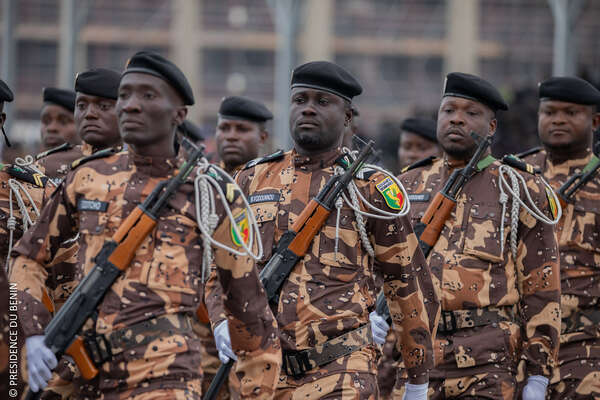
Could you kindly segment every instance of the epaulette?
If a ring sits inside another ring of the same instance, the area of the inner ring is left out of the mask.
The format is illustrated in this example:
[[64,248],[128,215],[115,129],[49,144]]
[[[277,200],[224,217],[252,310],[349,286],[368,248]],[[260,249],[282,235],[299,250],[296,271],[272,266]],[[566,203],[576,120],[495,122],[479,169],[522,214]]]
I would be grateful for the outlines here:
[[541,174],[541,169],[520,159],[518,156],[512,155],[505,155],[501,161],[505,164],[522,171],[532,174]]
[[433,162],[438,158],[435,156],[430,156],[426,158],[421,160],[420,160],[401,169],[400,174],[406,173],[406,172],[416,168],[433,164]]
[[230,182],[230,180],[223,176],[223,174],[220,170],[210,167],[206,173],[212,177],[218,183],[226,198],[229,203],[233,203],[237,199],[241,193],[235,189],[235,185]]
[[31,168],[27,166],[7,165],[4,171],[12,177],[21,181],[29,183],[35,186],[40,188],[44,188],[49,178],[46,176],[35,171]]
[[71,167],[71,169],[74,169],[89,161],[101,158],[107,157],[116,153],[116,150],[113,148],[109,148],[101,150],[100,150],[88,156],[80,158],[72,162]]
[[523,152],[519,153],[515,155],[518,158],[523,158],[530,155],[535,154],[541,151],[543,148],[542,146],[538,146],[527,150]]
[[243,170],[245,170],[253,167],[259,164],[274,161],[280,159],[284,157],[284,152],[283,150],[279,150],[267,156],[257,158],[250,161],[243,167]]
[[73,146],[73,145],[69,143],[65,143],[63,144],[58,146],[41,153],[37,154],[35,157],[36,161],[47,156],[51,154],[68,150],[74,147]]

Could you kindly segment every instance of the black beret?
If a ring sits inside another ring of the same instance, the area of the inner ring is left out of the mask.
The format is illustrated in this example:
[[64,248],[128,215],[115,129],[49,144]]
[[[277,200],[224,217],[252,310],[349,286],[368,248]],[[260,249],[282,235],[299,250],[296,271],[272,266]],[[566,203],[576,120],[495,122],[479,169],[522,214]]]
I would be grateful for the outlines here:
[[443,95],[443,97],[449,96],[460,97],[479,102],[489,107],[494,111],[499,110],[507,110],[508,106],[499,92],[492,84],[474,75],[458,72],[454,72],[447,75]]
[[586,105],[593,105],[600,104],[600,91],[595,88],[592,84],[582,79],[575,77],[553,77],[539,84],[539,99],[549,99],[563,101],[571,103]]
[[220,117],[228,119],[240,119],[255,122],[264,122],[273,118],[273,115],[264,104],[241,96],[231,96],[223,99],[218,112]]
[[11,90],[8,86],[4,81],[0,79],[0,102],[9,102],[13,101],[14,97],[14,96]]
[[178,129],[181,133],[190,138],[195,142],[202,141],[204,140],[204,135],[200,127],[188,120],[186,120],[178,126]]
[[128,73],[134,72],[150,74],[158,77],[164,80],[172,86],[179,94],[182,98],[185,105],[194,105],[194,100],[193,91],[187,79],[181,70],[173,63],[155,52],[145,51],[141,51],[134,54],[128,62],[122,76]]
[[437,143],[437,137],[436,133],[437,129],[437,124],[435,120],[426,118],[409,118],[404,120],[401,126],[401,129],[408,132],[416,134],[426,139]]
[[61,106],[73,112],[74,111],[76,94],[74,91],[70,90],[55,88],[51,87],[43,88],[43,99],[44,103],[49,103]]
[[75,91],[95,96],[116,100],[118,96],[118,89],[121,76],[119,72],[110,69],[100,68],[95,68],[77,74],[75,82]]
[[291,88],[300,87],[312,88],[329,92],[339,96],[346,100],[351,101],[353,97],[361,94],[363,89],[356,79],[347,71],[339,65],[325,61],[314,61],[299,66],[292,72]]

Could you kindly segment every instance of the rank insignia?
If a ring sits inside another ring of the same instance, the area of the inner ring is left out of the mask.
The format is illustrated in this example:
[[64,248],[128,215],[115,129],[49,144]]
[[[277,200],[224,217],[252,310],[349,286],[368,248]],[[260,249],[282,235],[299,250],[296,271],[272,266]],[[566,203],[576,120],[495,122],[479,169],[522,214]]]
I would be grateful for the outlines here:
[[555,198],[552,192],[547,188],[545,188],[547,197],[548,199],[550,210],[553,218],[556,218],[558,214],[558,207],[556,203]]
[[386,177],[385,179],[377,184],[376,185],[377,190],[382,194],[389,208],[396,210],[401,210],[404,202],[403,194],[398,186],[390,177]]
[[242,237],[240,238],[237,234],[233,225],[232,224],[231,231],[231,235],[233,243],[238,247],[242,247],[242,239],[244,244],[248,244],[249,240],[249,225],[247,216],[245,210],[234,216],[235,223]]

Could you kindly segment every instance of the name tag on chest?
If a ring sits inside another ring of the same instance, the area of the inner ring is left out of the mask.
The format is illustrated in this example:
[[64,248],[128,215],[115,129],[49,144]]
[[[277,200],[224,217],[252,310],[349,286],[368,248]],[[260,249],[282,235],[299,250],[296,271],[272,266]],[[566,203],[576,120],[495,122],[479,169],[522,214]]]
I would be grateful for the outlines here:
[[426,202],[430,200],[430,193],[418,193],[416,194],[408,194],[409,201],[414,202]]
[[248,201],[250,205],[251,204],[266,202],[275,202],[279,201],[280,197],[280,193],[266,193],[264,194],[253,194],[248,197]]
[[80,211],[87,211],[106,212],[108,206],[108,202],[105,202],[97,200],[91,200],[80,198],[77,205],[77,209]]

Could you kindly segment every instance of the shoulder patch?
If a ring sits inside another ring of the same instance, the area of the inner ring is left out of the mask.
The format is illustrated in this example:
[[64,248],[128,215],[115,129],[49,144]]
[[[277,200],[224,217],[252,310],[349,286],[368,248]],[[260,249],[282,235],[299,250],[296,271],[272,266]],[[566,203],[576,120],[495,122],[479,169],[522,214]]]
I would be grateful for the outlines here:
[[242,240],[244,244],[248,244],[249,238],[249,225],[247,216],[245,210],[234,216],[234,219],[238,229],[242,237],[240,238],[237,234],[233,225],[231,227],[231,237],[234,244],[239,247],[242,247]]
[[542,146],[538,146],[527,150],[523,152],[519,153],[515,155],[518,158],[522,158],[540,152],[543,148]]
[[540,168],[521,160],[519,156],[511,155],[505,155],[501,161],[505,164],[522,171],[532,174],[540,174],[541,172]]
[[110,156],[111,155],[116,154],[116,150],[113,148],[109,148],[107,149],[99,150],[91,155],[84,157],[78,159],[72,162],[71,167],[71,169],[74,169],[80,166],[89,161]]
[[418,161],[401,169],[400,174],[402,174],[413,169],[433,164],[433,162],[438,158],[435,156],[430,156],[426,158]]
[[69,143],[65,143],[63,144],[58,146],[41,153],[37,154],[35,157],[36,160],[38,160],[52,154],[68,150],[74,147],[73,146],[73,145]]
[[545,189],[549,205],[549,206],[553,219],[557,219],[556,218],[558,214],[558,206],[556,203],[554,195],[548,187],[545,187]]
[[394,210],[401,210],[403,206],[404,202],[404,197],[401,190],[396,183],[388,176],[387,176],[376,185],[377,190],[381,193],[385,200],[388,207]]
[[283,158],[285,152],[281,149],[269,155],[262,157],[257,158],[250,161],[242,168],[245,170],[251,168],[259,164],[274,161]]
[[8,165],[5,171],[12,177],[40,188],[44,188],[49,178],[42,174],[38,173],[32,169],[26,166]]

